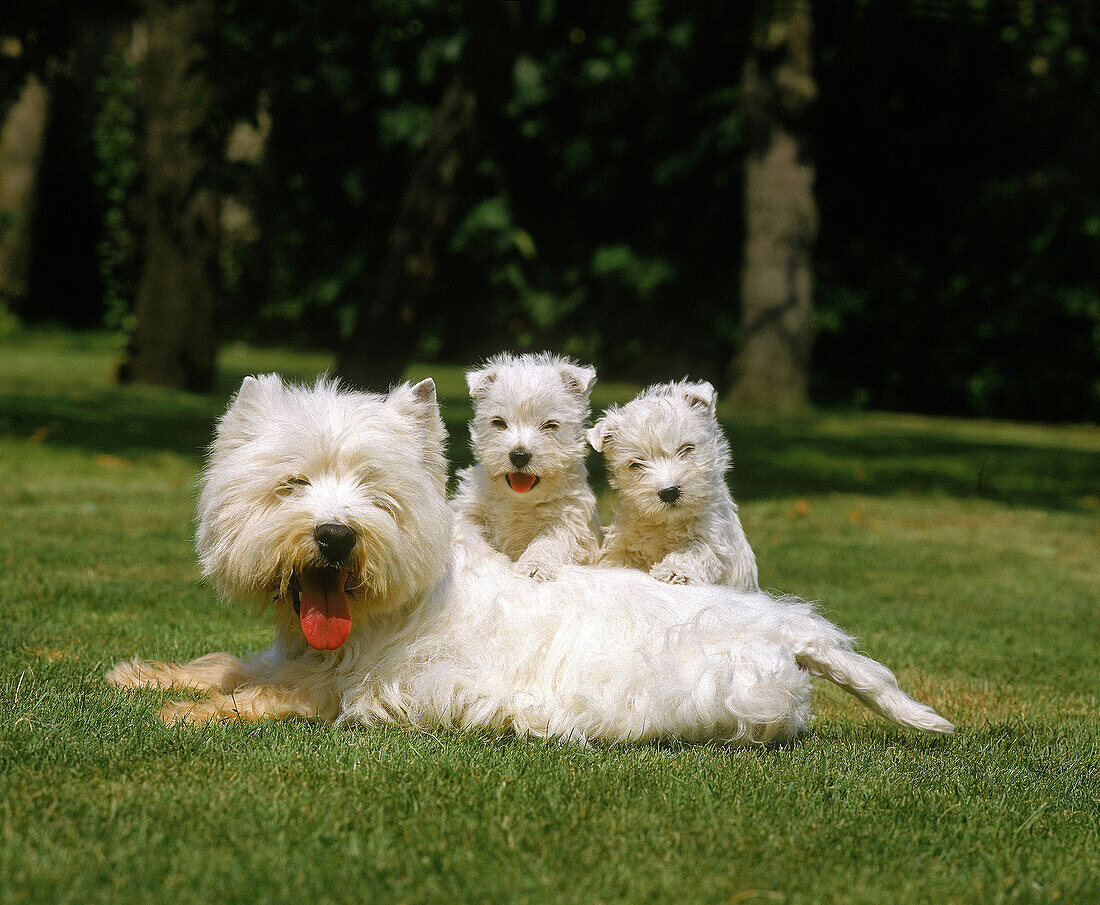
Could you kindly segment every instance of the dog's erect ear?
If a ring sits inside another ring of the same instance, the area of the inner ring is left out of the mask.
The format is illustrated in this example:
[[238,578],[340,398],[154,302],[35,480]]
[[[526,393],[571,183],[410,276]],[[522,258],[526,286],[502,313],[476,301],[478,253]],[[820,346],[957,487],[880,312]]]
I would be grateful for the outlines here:
[[422,423],[433,423],[440,420],[434,381],[429,377],[415,384],[404,383],[394,387],[387,396],[387,401],[397,411]]
[[442,443],[444,436],[444,431],[439,411],[434,381],[429,377],[413,385],[406,383],[393,387],[386,400],[399,413],[410,418],[430,437]]
[[385,402],[400,415],[410,420],[416,428],[421,441],[420,452],[421,461],[436,475],[441,493],[445,491],[447,468],[445,456],[446,431],[439,412],[434,381],[429,377],[414,385],[405,383],[392,388]]
[[493,382],[497,379],[498,365],[490,364],[478,369],[468,371],[465,376],[471,398],[476,402],[484,398],[487,394]]
[[566,388],[582,398],[587,398],[596,379],[596,370],[590,366],[581,366],[563,362],[561,366],[561,375]]
[[433,379],[429,377],[419,382],[411,387],[411,392],[415,400],[423,406],[437,407],[437,401],[436,388]]
[[275,398],[283,393],[283,378],[275,374],[262,374],[255,377],[245,377],[240,387],[229,406],[229,412],[270,406]]
[[283,386],[281,378],[275,374],[266,374],[257,376],[246,376],[232,402],[230,407],[235,407],[239,405],[247,406],[262,405],[271,401],[277,393],[282,392]]
[[593,450],[597,452],[603,452],[605,447],[613,436],[613,412],[607,412],[587,431],[586,437]]
[[717,394],[714,387],[709,382],[703,381],[702,382],[686,384],[683,390],[684,397],[690,406],[700,408],[712,416],[716,413]]
[[272,409],[284,392],[283,382],[276,373],[245,377],[240,388],[219,422],[216,435],[217,442],[231,446],[245,443],[257,436],[267,424],[263,414]]

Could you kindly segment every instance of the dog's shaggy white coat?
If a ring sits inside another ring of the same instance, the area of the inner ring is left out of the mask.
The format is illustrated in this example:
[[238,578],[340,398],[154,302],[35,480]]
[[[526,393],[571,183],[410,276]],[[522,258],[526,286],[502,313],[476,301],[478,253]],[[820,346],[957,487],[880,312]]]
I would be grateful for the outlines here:
[[[601,531],[594,494],[589,486],[585,469],[585,430],[595,369],[544,353],[515,356],[506,354],[490,359],[485,365],[466,374],[474,410],[470,428],[476,464],[459,473],[454,505],[458,535],[467,545],[480,550],[482,541],[515,562],[519,571],[538,580],[552,579],[561,565],[591,563],[600,547]],[[535,480],[535,485],[518,493],[512,484],[516,476]]]
[[609,408],[587,433],[591,446],[606,457],[611,485],[619,492],[620,502],[612,522],[606,531],[598,563],[647,570],[653,577],[668,583],[721,584],[746,590],[759,590],[757,564],[724,477],[730,466],[730,446],[716,418],[716,393],[710,382],[681,382],[650,386],[629,403]]
[[[852,650],[851,639],[803,602],[725,588],[667,585],[635,570],[564,565],[556,580],[540,583],[523,576],[500,556],[479,556],[451,538],[451,513],[445,499],[444,436],[431,381],[398,387],[386,397],[346,392],[325,381],[312,388],[291,387],[272,376],[247,380],[217,429],[199,501],[198,549],[204,572],[230,600],[273,602],[278,635],[271,649],[248,661],[218,652],[180,666],[136,659],[117,664],[107,676],[117,686],[159,685],[207,692],[201,699],[170,704],[161,714],[168,722],[296,716],[367,724],[394,723],[454,729],[478,727],[566,739],[617,742],[673,738],[753,744],[795,738],[809,722],[811,674],[827,677],[897,724],[932,732],[950,732],[952,724],[902,693],[888,668]],[[336,521],[354,530],[354,548],[341,560],[351,601],[351,632],[336,650],[313,650],[295,612],[296,588],[310,569],[330,568],[315,539],[315,528]]]

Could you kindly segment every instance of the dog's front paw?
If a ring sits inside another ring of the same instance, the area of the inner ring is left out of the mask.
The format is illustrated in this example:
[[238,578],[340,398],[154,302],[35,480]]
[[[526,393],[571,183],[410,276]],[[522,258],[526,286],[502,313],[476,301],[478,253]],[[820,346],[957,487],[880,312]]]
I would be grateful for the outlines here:
[[220,721],[225,718],[209,705],[209,701],[201,700],[185,700],[168,703],[158,711],[158,715],[162,722],[169,726],[181,723],[202,724]]
[[656,579],[665,583],[683,585],[692,583],[692,578],[687,572],[667,563],[659,563],[651,569],[649,574]]
[[551,580],[555,578],[557,574],[557,566],[547,563],[534,560],[521,560],[516,563],[517,568],[524,576],[529,577],[539,582],[543,582]]

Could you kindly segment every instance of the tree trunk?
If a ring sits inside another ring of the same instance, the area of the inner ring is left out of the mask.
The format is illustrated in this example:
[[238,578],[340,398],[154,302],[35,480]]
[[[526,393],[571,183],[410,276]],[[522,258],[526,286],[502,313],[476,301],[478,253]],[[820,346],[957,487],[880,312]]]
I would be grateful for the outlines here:
[[141,160],[145,187],[142,204],[143,232],[143,267],[137,291],[136,320],[126,359],[119,369],[119,382],[147,383],[199,391],[209,390],[213,384],[216,350],[215,318],[217,293],[218,202],[211,190],[197,185],[203,161],[191,138],[203,119],[209,99],[208,88],[195,65],[203,54],[197,42],[198,31],[212,19],[213,0],[192,0],[182,3],[149,0],[145,22],[147,45],[138,63],[138,93],[144,125]]
[[0,308],[25,295],[30,255],[30,227],[34,212],[35,191],[43,149],[50,104],[49,91],[37,76],[31,74],[17,100],[9,109],[0,132]]
[[812,71],[812,21],[810,0],[761,0],[761,11],[754,34],[752,50],[743,70],[742,99],[749,145],[744,167],[746,232],[741,297],[741,347],[731,370],[731,397],[740,407],[789,411],[807,406],[808,365],[814,330],[812,302],[813,285],[812,252],[818,229],[818,216],[813,194],[814,168],[808,149],[807,111],[818,94]]
[[362,306],[352,336],[338,358],[337,373],[352,384],[364,388],[384,390],[399,379],[415,350],[421,325],[418,318],[436,272],[439,247],[447,236],[458,197],[458,177],[469,158],[477,98],[466,84],[461,70],[454,74],[435,113],[424,152],[412,174],[389,235],[384,266],[370,301]]

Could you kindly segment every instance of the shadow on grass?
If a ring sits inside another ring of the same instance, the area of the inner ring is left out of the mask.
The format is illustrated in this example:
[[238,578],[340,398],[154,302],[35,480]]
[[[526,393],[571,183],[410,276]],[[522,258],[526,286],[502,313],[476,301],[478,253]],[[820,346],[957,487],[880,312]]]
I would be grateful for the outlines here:
[[[730,478],[736,498],[744,501],[835,492],[887,496],[903,493],[934,494],[1074,511],[1091,502],[1100,486],[1100,454],[1093,450],[1061,447],[1047,441],[989,442],[936,431],[935,421],[922,428],[891,429],[871,416],[853,415],[843,431],[824,432],[815,419],[746,422],[730,421],[724,424],[733,444],[735,466]],[[211,437],[214,424],[236,384],[230,381],[216,394],[204,396],[145,388],[86,388],[70,392],[0,393],[0,435],[16,440],[137,458],[154,451],[168,451],[198,460]],[[466,423],[470,410],[466,398],[444,396],[441,402],[450,437],[449,455],[456,470],[470,463]],[[598,492],[607,485],[601,456],[591,456],[589,462],[592,481]]]
[[814,431],[778,422],[766,430],[754,429],[751,434],[735,423],[725,425],[734,447],[735,466],[730,478],[737,499],[744,500],[835,492],[887,496],[899,493],[938,494],[967,499],[985,499],[1008,504],[1079,511],[1100,485],[1100,452],[1027,443],[993,442],[938,435],[932,431],[884,431],[870,423],[861,435],[843,437],[815,435]]

